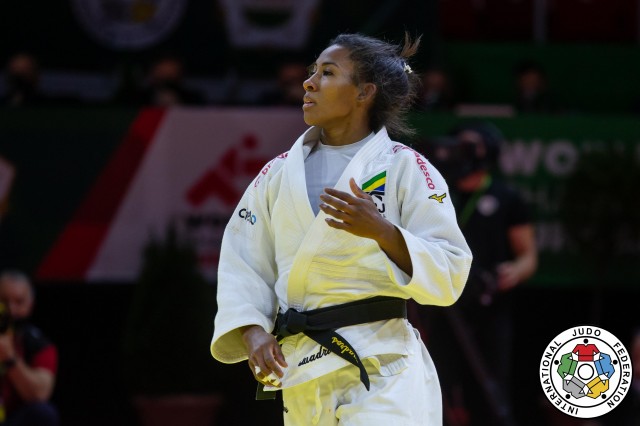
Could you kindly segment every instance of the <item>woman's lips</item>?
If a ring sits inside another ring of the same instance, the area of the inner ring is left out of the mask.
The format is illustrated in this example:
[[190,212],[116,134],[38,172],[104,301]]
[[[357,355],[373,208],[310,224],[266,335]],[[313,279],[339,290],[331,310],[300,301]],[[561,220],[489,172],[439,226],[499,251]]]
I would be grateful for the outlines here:
[[304,98],[303,99],[303,108],[308,108],[316,104],[315,103],[311,98],[306,97]]

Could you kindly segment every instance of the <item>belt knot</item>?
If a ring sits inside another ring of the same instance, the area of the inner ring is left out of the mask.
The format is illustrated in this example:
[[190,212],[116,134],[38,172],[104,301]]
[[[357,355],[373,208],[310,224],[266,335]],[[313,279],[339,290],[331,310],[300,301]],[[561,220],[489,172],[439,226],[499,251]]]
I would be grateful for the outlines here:
[[277,335],[281,337],[286,337],[304,332],[307,328],[307,315],[303,313],[299,312],[292,308],[289,308],[284,314],[278,315],[278,319],[279,325],[277,329]]

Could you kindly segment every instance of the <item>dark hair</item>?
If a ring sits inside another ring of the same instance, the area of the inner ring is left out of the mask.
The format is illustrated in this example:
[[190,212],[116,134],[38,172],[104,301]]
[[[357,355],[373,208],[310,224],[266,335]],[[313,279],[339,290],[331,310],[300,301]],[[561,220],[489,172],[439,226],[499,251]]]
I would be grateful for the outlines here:
[[369,124],[371,129],[377,132],[385,125],[390,135],[397,137],[414,135],[415,131],[406,123],[406,113],[410,110],[419,82],[419,78],[410,68],[407,60],[417,52],[421,37],[414,40],[406,32],[403,46],[395,45],[382,40],[360,34],[340,34],[331,41],[329,45],[338,45],[347,49],[354,64],[354,73],[352,77],[356,85],[363,82],[376,84],[377,90],[369,114]]

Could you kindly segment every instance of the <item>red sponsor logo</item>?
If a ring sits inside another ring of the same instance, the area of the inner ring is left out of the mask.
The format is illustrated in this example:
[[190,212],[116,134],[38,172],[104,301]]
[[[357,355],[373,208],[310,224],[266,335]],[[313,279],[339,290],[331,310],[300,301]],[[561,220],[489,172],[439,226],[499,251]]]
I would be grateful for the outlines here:
[[407,150],[411,152],[415,155],[417,164],[420,170],[423,174],[425,176],[425,180],[428,188],[434,190],[436,185],[434,184],[427,167],[427,163],[423,156],[419,153],[411,148],[401,144],[398,144],[393,147],[394,154],[401,150]]
[[287,158],[288,154],[288,152],[286,152],[279,155],[273,159],[265,166],[264,167],[258,175],[254,182],[254,187],[258,186],[262,178],[263,177],[267,175],[274,162],[279,159],[283,159]]
[[254,134],[246,134],[238,144],[231,147],[187,190],[186,198],[191,206],[198,207],[205,203],[210,198],[215,198],[228,206],[233,206],[238,202],[242,195],[243,188],[237,188],[236,181],[240,178],[252,178],[267,159],[257,152],[259,147],[259,140]]

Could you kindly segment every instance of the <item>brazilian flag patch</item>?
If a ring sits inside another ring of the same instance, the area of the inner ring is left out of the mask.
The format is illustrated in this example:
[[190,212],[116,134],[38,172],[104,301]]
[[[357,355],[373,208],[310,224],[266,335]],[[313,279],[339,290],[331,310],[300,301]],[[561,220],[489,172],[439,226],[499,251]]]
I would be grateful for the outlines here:
[[372,195],[379,195],[381,196],[385,194],[386,174],[386,170],[376,175],[367,181],[362,185],[362,190]]

